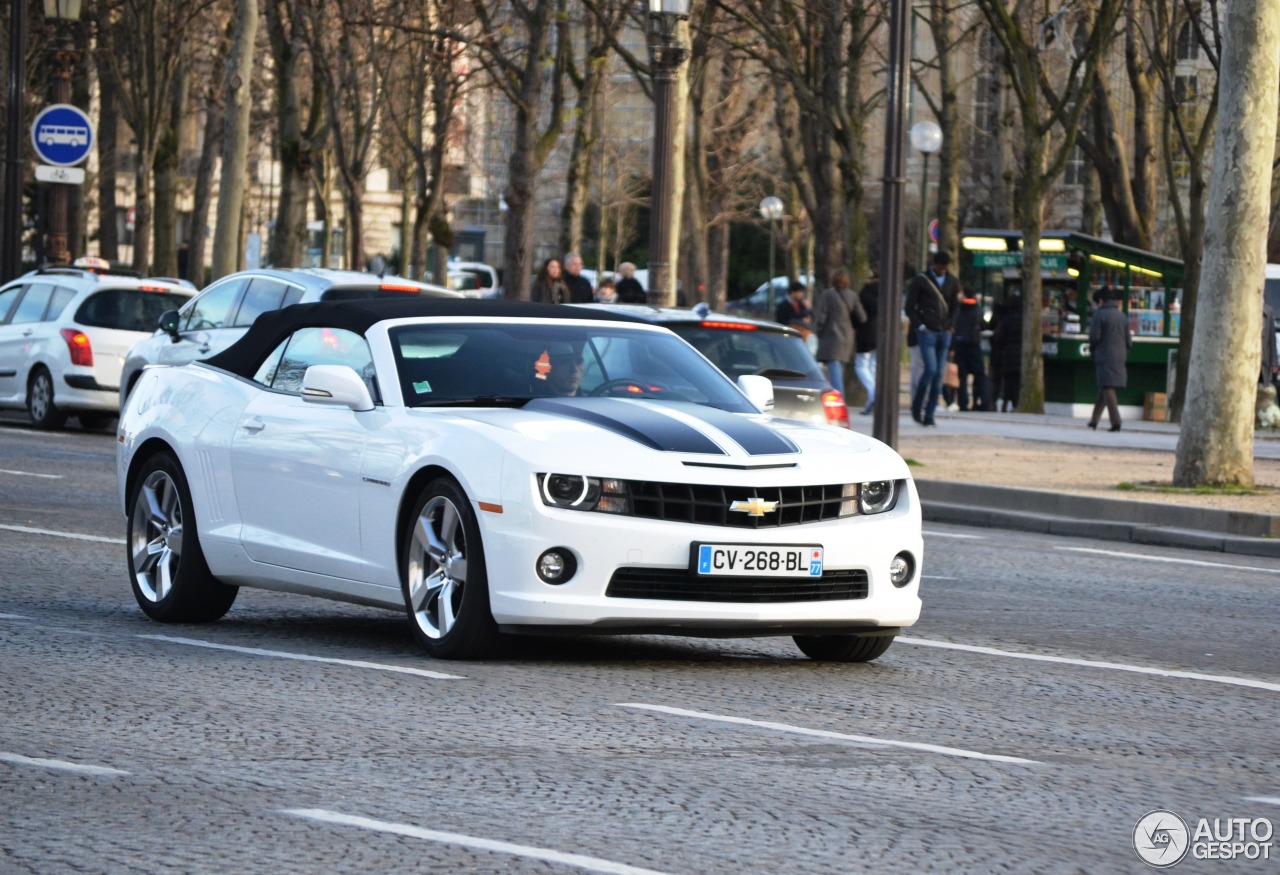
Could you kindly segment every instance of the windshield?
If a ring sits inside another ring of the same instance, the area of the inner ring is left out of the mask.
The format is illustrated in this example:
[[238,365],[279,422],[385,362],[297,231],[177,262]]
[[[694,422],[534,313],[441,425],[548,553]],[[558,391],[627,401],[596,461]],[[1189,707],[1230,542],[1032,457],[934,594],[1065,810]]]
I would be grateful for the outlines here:
[[390,332],[403,393],[407,406],[516,405],[537,397],[592,396],[692,402],[735,412],[756,412],[737,389],[679,338],[669,333],[629,329],[612,322],[590,322],[571,324],[498,323],[414,325],[394,329]]
[[775,379],[826,379],[801,337],[777,331],[758,329],[753,326],[745,328],[720,328],[698,323],[673,325],[669,327],[687,341],[719,368],[733,379],[745,375],[757,374]]

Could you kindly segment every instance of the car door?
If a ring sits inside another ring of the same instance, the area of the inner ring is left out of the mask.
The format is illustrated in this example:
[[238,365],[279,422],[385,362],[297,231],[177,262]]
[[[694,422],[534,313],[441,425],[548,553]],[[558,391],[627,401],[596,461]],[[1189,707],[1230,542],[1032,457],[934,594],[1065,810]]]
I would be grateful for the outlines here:
[[21,336],[21,329],[16,329],[8,322],[8,316],[23,293],[24,284],[17,284],[0,290],[0,399],[17,400],[20,394],[19,373],[16,351],[18,347],[17,339]]
[[8,313],[6,322],[0,328],[0,391],[16,400],[25,400],[26,380],[33,355],[43,346],[49,346],[49,326],[42,321],[55,288],[54,283],[37,280],[27,283]]
[[213,284],[204,290],[181,309],[179,319],[179,338],[175,341],[159,343],[153,363],[177,366],[217,354],[240,337],[246,329],[233,326],[233,318],[251,278],[246,276],[234,276]]
[[242,524],[241,544],[254,561],[350,580],[368,580],[367,566],[361,555],[360,507],[361,465],[368,429],[364,421],[372,414],[306,402],[300,394],[306,367],[319,364],[344,364],[353,367],[372,384],[373,365],[366,341],[360,335],[337,328],[300,328],[268,357],[254,378],[264,388],[242,413],[232,440],[232,478]]

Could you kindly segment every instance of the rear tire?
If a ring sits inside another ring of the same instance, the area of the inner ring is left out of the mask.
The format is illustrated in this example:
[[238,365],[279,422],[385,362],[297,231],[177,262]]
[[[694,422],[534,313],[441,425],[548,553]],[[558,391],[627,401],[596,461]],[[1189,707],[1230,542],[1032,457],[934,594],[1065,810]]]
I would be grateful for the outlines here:
[[127,551],[131,585],[138,604],[151,619],[169,623],[199,623],[215,621],[225,615],[236,599],[238,587],[223,584],[212,575],[203,556],[189,487],[179,464],[170,453],[161,452],[147,460],[138,475],[128,509]]
[[793,636],[794,643],[805,655],[814,660],[828,662],[869,662],[884,654],[889,648],[896,636],[892,634],[874,637],[853,635]]
[[401,567],[403,593],[415,640],[434,657],[444,659],[479,659],[493,653],[500,636],[490,610],[486,563],[477,520],[466,495],[454,480],[443,476],[429,483],[415,503],[404,536],[404,550]]
[[42,367],[37,367],[32,373],[28,384],[27,407],[34,426],[39,429],[54,430],[62,428],[66,421],[67,415],[56,407],[54,396],[54,384],[49,371]]

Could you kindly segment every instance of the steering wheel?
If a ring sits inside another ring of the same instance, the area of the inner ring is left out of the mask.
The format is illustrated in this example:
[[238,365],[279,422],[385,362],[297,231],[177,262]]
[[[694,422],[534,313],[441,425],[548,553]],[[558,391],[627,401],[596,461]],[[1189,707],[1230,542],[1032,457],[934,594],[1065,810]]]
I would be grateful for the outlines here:
[[[649,395],[669,391],[667,387],[653,381],[642,381],[630,378],[619,378],[606,381],[593,389],[588,394],[594,397],[610,395],[628,395],[632,394]],[[625,392],[617,392],[616,390],[625,388]]]

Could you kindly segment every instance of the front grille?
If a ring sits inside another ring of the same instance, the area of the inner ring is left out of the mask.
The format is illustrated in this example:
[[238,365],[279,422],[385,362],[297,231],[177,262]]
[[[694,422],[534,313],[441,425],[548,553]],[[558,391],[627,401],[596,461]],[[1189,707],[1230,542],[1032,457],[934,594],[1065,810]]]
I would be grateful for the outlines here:
[[[660,520],[748,528],[752,529],[796,525],[840,518],[841,502],[854,500],[843,497],[844,486],[840,484],[776,487],[729,487],[641,481],[629,481],[633,516]],[[734,501],[747,501],[756,498],[779,503],[777,509],[760,516],[728,510]]]
[[627,567],[616,570],[606,591],[606,597],[711,602],[755,603],[805,602],[862,599],[868,596],[868,576],[865,570],[828,570],[819,578],[710,577],[697,575],[685,569]]

